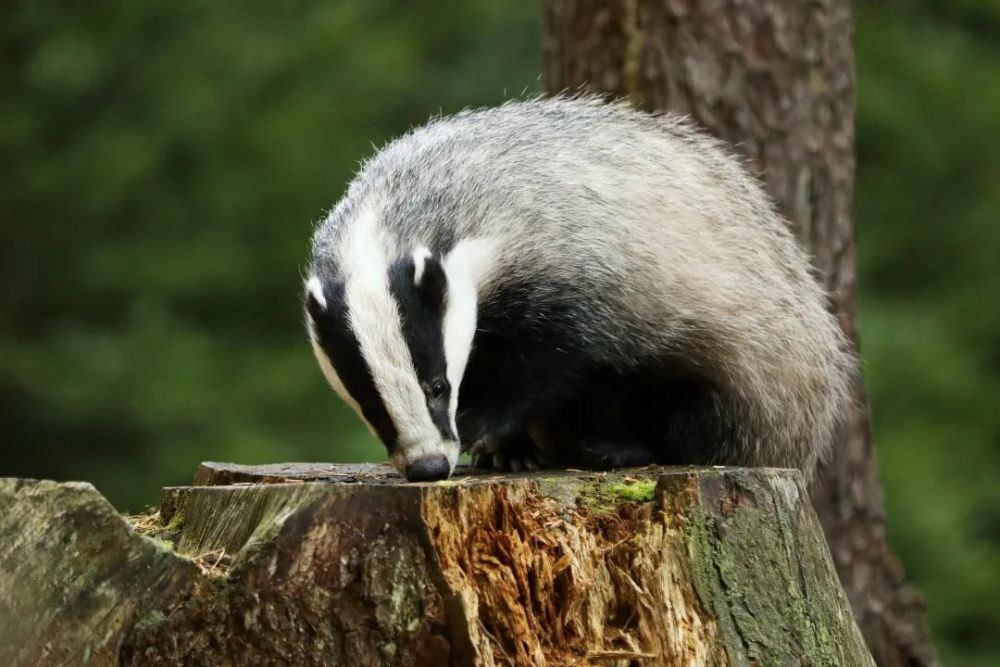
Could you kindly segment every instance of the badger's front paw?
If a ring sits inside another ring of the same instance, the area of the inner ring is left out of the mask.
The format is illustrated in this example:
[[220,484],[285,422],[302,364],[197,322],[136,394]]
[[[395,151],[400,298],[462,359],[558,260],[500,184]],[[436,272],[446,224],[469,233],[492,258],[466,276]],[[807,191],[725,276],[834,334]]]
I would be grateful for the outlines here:
[[529,436],[524,435],[519,437],[502,441],[485,436],[472,443],[469,447],[473,467],[491,470],[516,472],[537,470],[545,466],[545,461],[542,453]]

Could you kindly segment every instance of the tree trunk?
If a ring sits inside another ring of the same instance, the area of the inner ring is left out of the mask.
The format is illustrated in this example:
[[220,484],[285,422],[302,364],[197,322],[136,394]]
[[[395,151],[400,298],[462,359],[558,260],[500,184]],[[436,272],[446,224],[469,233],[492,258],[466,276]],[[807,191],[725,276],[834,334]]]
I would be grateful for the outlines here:
[[[849,0],[781,0],[692,2],[681,0],[545,0],[544,83],[549,92],[584,89],[628,98],[646,110],[669,110],[689,115],[750,160],[811,256],[831,295],[831,306],[848,335],[857,343],[854,229],[850,218],[854,170],[853,119],[852,25]],[[847,416],[831,458],[811,491],[843,584],[876,662],[884,666],[937,664],[927,635],[922,596],[903,581],[901,568],[885,542],[883,501],[877,462],[870,435],[866,397],[861,383],[856,387],[857,407]]]
[[820,526],[797,471],[778,470],[645,468],[613,474],[562,472],[458,478],[434,484],[410,484],[381,466],[290,465],[255,468],[209,464],[198,470],[197,486],[165,489],[158,513],[125,520],[87,484],[0,479],[0,532],[6,537],[0,544],[0,665],[27,665],[527,665],[757,665],[874,666],[837,578]]

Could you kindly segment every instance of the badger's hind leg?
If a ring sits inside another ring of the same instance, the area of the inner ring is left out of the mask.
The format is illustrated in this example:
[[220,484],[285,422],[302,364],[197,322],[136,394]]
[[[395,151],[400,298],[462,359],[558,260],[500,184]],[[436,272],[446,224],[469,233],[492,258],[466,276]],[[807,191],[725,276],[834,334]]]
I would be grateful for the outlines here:
[[579,394],[532,427],[541,435],[534,437],[557,464],[599,469],[642,466],[651,464],[686,465],[718,463],[727,443],[726,430],[720,420],[716,394],[709,383],[672,370],[646,369],[628,373],[607,372],[598,374]]
[[574,407],[550,414],[533,423],[531,431],[534,440],[550,462],[557,466],[601,470],[630,467],[640,467],[660,462],[655,443],[637,434],[618,427],[620,423],[608,421],[606,412],[601,421],[587,416],[582,403]]
[[587,468],[602,469],[608,469],[646,466],[657,462],[655,453],[648,444],[636,440],[630,441],[626,439],[596,438],[587,440],[582,440],[579,444],[580,465]]

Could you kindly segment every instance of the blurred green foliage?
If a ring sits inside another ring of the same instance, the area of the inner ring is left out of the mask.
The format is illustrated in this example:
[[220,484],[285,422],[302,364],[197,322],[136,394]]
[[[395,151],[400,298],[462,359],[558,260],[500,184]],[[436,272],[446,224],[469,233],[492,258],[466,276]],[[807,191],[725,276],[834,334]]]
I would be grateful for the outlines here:
[[[358,161],[390,137],[436,113],[489,104],[538,88],[540,10],[536,3],[505,3],[500,0],[330,3],[257,2],[235,9],[223,4],[36,1],[7,7],[0,29],[0,256],[0,474],[91,480],[123,510],[154,502],[159,486],[187,482],[198,460],[379,460],[384,454],[321,381],[303,336],[299,301],[302,267],[312,226],[337,199]],[[1000,665],[1000,409],[1000,61],[1000,4],[994,0],[939,2],[909,0],[860,6],[857,26],[858,150],[857,216],[861,255],[862,333],[893,543],[930,602],[930,616],[940,650],[950,665]]]
[[889,537],[910,574],[928,596],[930,621],[945,664],[987,667],[1000,663],[1000,325],[1000,2],[964,0],[948,3],[912,0],[889,3],[865,3],[859,10],[856,39],[858,160],[856,211],[860,257],[862,349],[886,496]]

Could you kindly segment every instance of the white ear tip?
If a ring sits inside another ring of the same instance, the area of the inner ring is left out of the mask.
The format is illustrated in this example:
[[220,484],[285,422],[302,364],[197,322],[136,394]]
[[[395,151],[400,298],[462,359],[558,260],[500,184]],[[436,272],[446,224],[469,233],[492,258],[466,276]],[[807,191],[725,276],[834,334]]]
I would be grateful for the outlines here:
[[414,285],[420,288],[424,273],[426,264],[426,260],[432,256],[431,252],[426,246],[420,245],[415,248],[412,255],[414,264]]
[[320,306],[324,311],[327,307],[327,304],[320,279],[316,276],[310,276],[306,282],[306,290]]

